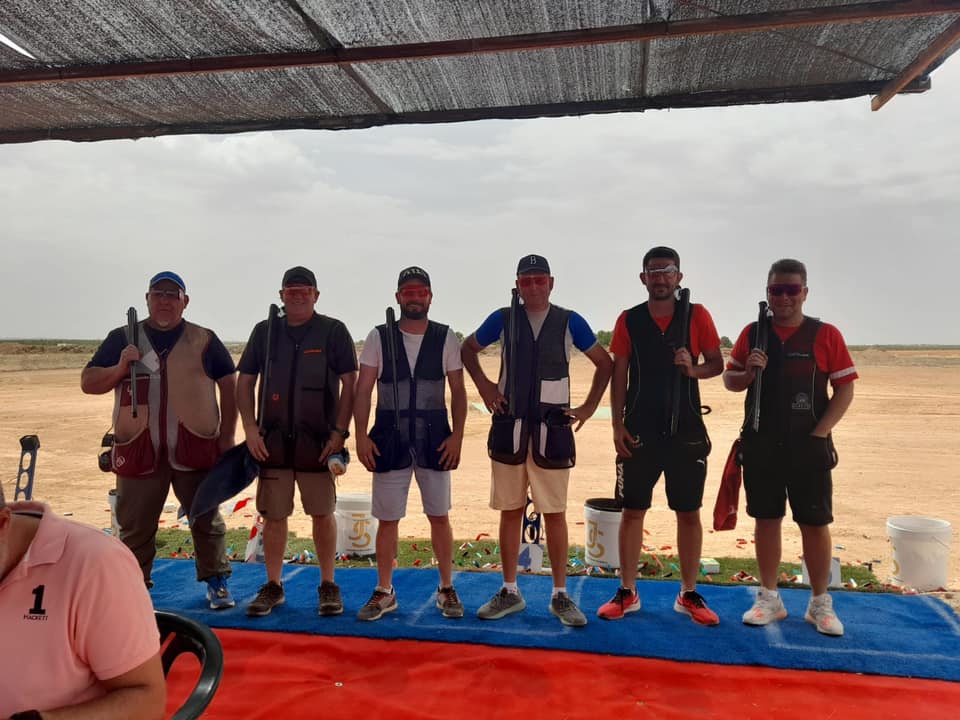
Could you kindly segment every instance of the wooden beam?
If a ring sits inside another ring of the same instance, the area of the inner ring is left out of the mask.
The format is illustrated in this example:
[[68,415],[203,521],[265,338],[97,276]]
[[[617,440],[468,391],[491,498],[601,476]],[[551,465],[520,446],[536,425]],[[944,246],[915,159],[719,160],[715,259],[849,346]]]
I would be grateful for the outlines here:
[[922,74],[953,45],[960,40],[960,18],[951,24],[936,40],[896,77],[888,83],[880,93],[871,100],[871,109],[876,112],[881,108],[907,85]]
[[[748,90],[698,92],[670,95],[534,105],[524,106],[484,107],[404,113],[301,117],[270,120],[257,119],[206,123],[154,124],[0,130],[0,144],[33,142],[44,140],[95,141],[121,139],[135,139],[167,135],[190,134],[222,134],[242,132],[302,129],[321,130],[357,129],[400,124],[448,123],[492,119],[524,119],[652,110],[677,109],[791,102],[824,101],[860,97],[878,92],[884,86],[884,81],[860,81],[860,82],[781,88],[763,88]],[[929,89],[929,79],[922,78],[913,81],[904,91],[909,92],[923,92]]]
[[185,75],[368,63],[374,63],[533,50],[601,44],[646,41],[655,39],[718,35],[876,20],[932,16],[960,13],[960,0],[883,0],[842,6],[807,8],[751,14],[654,22],[602,28],[408,44],[347,48],[333,48],[307,52],[254,54],[78,66],[13,69],[0,72],[0,85],[26,85],[53,82],[111,80],[130,78]]

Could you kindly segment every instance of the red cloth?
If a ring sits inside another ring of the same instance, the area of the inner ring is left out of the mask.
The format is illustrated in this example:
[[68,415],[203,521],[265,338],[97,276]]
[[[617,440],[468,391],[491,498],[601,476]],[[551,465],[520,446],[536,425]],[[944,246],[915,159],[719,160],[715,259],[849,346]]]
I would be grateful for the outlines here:
[[[874,720],[878,718],[950,718],[960,703],[960,683],[846,673],[772,669],[767,667],[717,665],[573,652],[416,641],[317,636],[233,630],[215,630],[224,647],[225,670],[221,686],[204,716],[204,720],[314,720],[318,718],[390,718],[394,720],[433,720],[437,718],[494,718],[506,720],[546,717],[591,720],[608,717],[629,718],[740,720],[758,719],[803,720],[834,715],[845,720]],[[176,663],[169,678],[171,707],[191,689],[195,678],[178,672]]]
[[731,530],[736,528],[740,486],[742,482],[742,469],[738,461],[738,455],[741,445],[741,440],[737,437],[732,446],[725,465],[713,513],[713,529],[718,531],[723,530]]

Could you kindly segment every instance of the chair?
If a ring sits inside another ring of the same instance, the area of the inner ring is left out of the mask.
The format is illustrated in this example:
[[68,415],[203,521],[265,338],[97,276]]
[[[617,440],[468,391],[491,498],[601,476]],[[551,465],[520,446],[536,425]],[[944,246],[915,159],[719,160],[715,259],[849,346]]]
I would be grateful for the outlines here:
[[155,613],[161,641],[163,670],[166,677],[175,659],[184,652],[189,652],[197,657],[201,664],[200,676],[194,689],[182,706],[174,714],[170,720],[192,720],[200,717],[212,700],[222,678],[224,663],[223,649],[218,638],[207,626],[189,618],[168,611],[158,610]]

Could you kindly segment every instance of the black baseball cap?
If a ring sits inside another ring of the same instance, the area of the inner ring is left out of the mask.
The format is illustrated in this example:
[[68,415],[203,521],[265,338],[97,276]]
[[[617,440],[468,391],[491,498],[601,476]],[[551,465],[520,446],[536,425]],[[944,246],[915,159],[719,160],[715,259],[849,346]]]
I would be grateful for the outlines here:
[[302,266],[296,266],[286,271],[283,276],[282,283],[282,287],[286,287],[292,285],[307,285],[316,289],[317,285],[314,273],[308,269]]
[[533,272],[541,272],[550,274],[549,264],[545,257],[533,254],[524,256],[518,263],[517,271],[517,275]]
[[411,266],[401,271],[398,277],[397,285],[398,289],[404,284],[411,281],[418,282],[428,287],[431,287],[430,277],[425,270],[417,266]]

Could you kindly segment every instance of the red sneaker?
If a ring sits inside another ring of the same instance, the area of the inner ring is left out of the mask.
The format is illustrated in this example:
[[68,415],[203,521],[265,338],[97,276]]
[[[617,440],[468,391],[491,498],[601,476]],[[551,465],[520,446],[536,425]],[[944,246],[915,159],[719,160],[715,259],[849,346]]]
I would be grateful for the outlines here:
[[622,618],[627,613],[639,611],[641,607],[641,602],[638,593],[634,590],[630,590],[626,588],[620,587],[612,599],[600,607],[597,612],[597,616],[603,619],[613,620]]
[[719,624],[719,618],[717,614],[708,608],[703,597],[695,591],[689,591],[678,594],[673,608],[677,612],[689,615],[694,622],[703,625],[713,626]]

